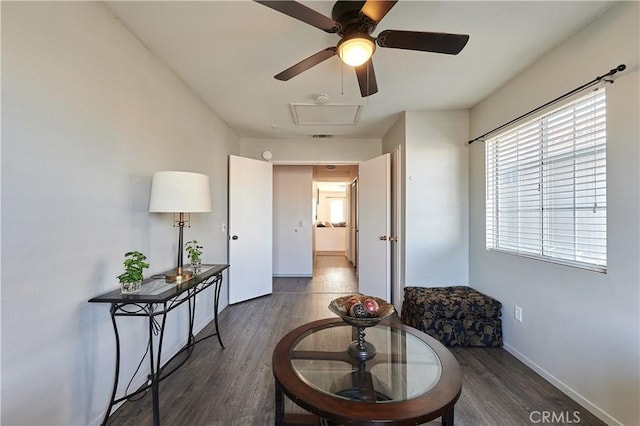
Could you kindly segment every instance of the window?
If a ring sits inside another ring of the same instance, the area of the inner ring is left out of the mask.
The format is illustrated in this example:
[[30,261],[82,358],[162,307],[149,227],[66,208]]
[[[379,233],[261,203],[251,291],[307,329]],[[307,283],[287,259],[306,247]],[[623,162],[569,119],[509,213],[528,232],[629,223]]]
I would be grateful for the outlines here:
[[330,200],[330,221],[335,224],[345,222],[345,213],[344,215],[345,200],[342,198],[338,198]]
[[598,271],[605,272],[607,263],[606,208],[606,91],[602,88],[534,120],[492,138],[486,142],[486,246],[488,250],[498,250]]

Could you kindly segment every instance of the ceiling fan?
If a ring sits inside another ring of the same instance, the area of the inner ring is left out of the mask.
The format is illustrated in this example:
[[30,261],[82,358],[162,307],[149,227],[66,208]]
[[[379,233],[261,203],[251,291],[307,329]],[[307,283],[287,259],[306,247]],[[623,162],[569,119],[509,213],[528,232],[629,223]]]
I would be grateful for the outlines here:
[[332,19],[296,1],[253,0],[258,3],[320,29],[328,33],[336,33],[342,37],[335,47],[329,47],[307,58],[274,76],[277,80],[286,81],[290,79],[337,54],[346,64],[354,67],[359,84],[362,97],[366,97],[378,92],[372,57],[376,47],[404,49],[456,55],[464,48],[469,39],[469,35],[428,32],[393,30],[384,30],[375,38],[371,36],[377,25],[397,2],[397,0],[387,1],[380,0],[352,1],[341,0],[336,2],[332,10]]

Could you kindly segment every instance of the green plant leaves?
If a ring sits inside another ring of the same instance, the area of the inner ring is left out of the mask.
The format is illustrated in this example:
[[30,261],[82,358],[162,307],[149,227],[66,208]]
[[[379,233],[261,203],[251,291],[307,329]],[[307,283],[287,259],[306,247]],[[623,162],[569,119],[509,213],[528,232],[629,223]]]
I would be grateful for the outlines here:
[[132,282],[141,281],[143,278],[143,270],[150,267],[146,261],[145,263],[146,257],[143,253],[136,251],[125,252],[125,259],[123,263],[125,268],[125,272],[116,277],[121,282]]
[[185,245],[185,248],[188,254],[188,258],[193,262],[199,261],[202,254],[204,254],[202,250],[203,246],[199,245],[197,240],[190,240],[192,241],[188,241]]

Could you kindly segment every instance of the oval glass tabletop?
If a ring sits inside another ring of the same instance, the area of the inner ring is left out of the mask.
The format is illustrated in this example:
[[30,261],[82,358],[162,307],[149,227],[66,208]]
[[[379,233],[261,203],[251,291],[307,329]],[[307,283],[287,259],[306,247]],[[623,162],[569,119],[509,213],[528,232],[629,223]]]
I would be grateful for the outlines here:
[[440,360],[434,350],[422,340],[401,329],[382,324],[365,329],[365,340],[375,347],[375,356],[365,361],[355,358],[347,353],[348,345],[357,338],[357,329],[344,323],[336,323],[329,327],[325,326],[310,329],[299,337],[288,352],[293,369],[300,379],[316,390],[334,397],[362,402],[379,403],[405,401],[415,398],[428,392],[439,382],[442,370]]

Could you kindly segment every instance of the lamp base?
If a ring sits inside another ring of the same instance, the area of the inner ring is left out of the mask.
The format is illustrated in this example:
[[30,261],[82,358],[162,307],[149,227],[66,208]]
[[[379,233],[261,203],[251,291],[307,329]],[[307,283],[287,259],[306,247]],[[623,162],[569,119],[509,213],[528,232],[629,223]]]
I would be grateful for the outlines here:
[[193,272],[184,271],[180,274],[176,273],[171,273],[165,274],[165,279],[167,283],[170,283],[175,282],[180,283],[188,280],[192,278],[193,276]]

